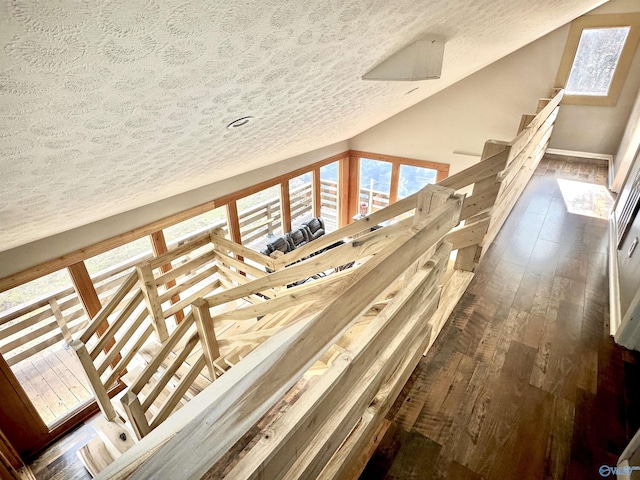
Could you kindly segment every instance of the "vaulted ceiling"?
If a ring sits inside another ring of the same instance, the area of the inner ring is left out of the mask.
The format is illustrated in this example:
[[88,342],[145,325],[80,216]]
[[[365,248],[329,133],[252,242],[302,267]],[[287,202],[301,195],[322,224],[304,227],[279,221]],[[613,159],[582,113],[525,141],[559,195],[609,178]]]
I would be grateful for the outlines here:
[[[0,0],[0,251],[85,224],[349,138],[429,96],[603,3],[599,0],[283,0],[169,2],[156,0]],[[442,79],[415,83],[362,81],[360,77],[379,62],[424,34],[439,34],[447,38]],[[227,123],[248,114],[256,119],[243,129],[227,130]]]

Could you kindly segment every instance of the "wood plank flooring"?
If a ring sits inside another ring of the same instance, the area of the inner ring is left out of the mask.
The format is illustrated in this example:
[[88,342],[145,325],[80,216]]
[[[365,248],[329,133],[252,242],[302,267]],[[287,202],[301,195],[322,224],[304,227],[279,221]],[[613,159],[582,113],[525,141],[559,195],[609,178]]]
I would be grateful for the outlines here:
[[14,373],[45,423],[50,424],[77,408],[92,397],[86,377],[82,368],[74,354],[61,341],[60,344],[51,347],[18,363],[11,367]]
[[92,439],[96,437],[97,433],[89,421],[88,421],[80,424],[80,425],[40,453],[29,466],[37,480],[91,480],[92,477],[83,465],[77,455],[77,451],[85,445]]
[[606,220],[568,213],[556,177],[604,183],[607,169],[603,165],[546,156],[481,265],[474,280],[456,308],[429,354],[421,361],[389,415],[391,426],[362,474],[361,479],[578,479],[599,478],[598,467],[613,464],[640,425],[640,354],[616,346],[609,335],[606,260]]

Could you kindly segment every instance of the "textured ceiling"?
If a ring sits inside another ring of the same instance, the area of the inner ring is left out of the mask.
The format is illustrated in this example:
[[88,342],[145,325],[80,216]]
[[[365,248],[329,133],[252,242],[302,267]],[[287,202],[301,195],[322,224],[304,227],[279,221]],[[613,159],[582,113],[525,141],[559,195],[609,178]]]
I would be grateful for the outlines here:
[[[46,0],[0,0],[0,251],[85,224],[320,147],[347,139],[528,43],[603,2],[599,0],[289,0],[171,2],[132,0],[100,1]],[[415,84],[366,82],[359,77],[386,57],[424,34],[441,34],[447,39],[442,79]],[[250,114],[256,119],[244,129],[229,131],[225,127],[231,120]],[[404,94],[418,84],[420,89],[408,95]]]

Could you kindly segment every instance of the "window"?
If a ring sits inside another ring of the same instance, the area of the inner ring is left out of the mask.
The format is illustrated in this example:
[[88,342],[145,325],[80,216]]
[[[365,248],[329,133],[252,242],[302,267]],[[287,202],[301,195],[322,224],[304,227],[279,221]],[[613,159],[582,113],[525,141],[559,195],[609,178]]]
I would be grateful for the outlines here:
[[289,180],[290,211],[293,228],[300,226],[304,222],[313,218],[313,201],[312,197],[313,193],[312,173],[305,173]]
[[404,198],[418,191],[428,184],[432,184],[436,183],[437,175],[438,171],[432,169],[408,165],[400,165],[398,192],[398,198]]
[[389,203],[391,185],[392,163],[389,162],[362,158],[360,163],[359,194],[359,202],[367,204],[368,214],[386,207]]
[[339,207],[338,204],[339,199],[338,184],[338,162],[334,162],[320,168],[321,215],[325,223],[325,229],[327,233],[337,230],[337,223]]
[[228,237],[228,229],[226,215],[226,209],[223,207],[219,207],[181,222],[173,225],[164,229],[164,233],[165,239],[170,248],[172,248],[171,244],[189,236],[194,235],[201,231],[218,227],[222,228],[225,235]]
[[283,235],[280,196],[280,185],[276,185],[237,200],[238,217],[240,228],[242,244],[259,251],[267,243],[275,237]]
[[594,105],[616,105],[636,49],[640,35],[640,14],[617,14],[615,15],[585,16],[575,20],[572,24],[558,74],[556,85],[565,89],[564,103]]

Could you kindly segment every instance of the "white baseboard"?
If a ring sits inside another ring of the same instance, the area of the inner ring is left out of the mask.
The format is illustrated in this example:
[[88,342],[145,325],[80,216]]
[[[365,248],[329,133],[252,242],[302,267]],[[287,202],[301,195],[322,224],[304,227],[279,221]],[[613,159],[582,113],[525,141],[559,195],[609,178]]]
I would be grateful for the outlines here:
[[566,156],[570,156],[582,158],[602,160],[605,161],[610,162],[614,159],[612,155],[587,152],[568,150],[556,149],[548,148],[547,153]]
[[609,216],[609,246],[608,271],[609,287],[610,335],[615,336],[621,324],[622,319],[622,315],[620,307],[620,297],[619,274],[617,256],[617,226],[615,220],[615,215],[612,211]]

